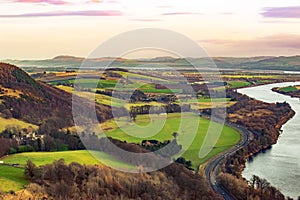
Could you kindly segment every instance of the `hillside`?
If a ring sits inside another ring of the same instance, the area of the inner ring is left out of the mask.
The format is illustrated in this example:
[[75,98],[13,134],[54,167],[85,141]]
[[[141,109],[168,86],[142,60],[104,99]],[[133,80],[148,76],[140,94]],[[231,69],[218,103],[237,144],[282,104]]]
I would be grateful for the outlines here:
[[[212,59],[219,69],[254,70],[272,70],[295,71],[300,71],[300,56],[291,56],[287,57],[283,56],[278,57],[270,56],[260,56],[256,57],[213,57]],[[86,60],[85,67],[93,67],[91,68],[100,67],[107,67],[108,63],[112,67],[133,68],[137,67],[143,64],[152,64],[147,66],[155,67],[155,64],[163,64],[174,67],[188,69],[193,67],[186,60],[192,61],[198,65],[199,67],[203,67],[205,69],[212,67],[211,58],[189,58],[185,59],[181,58],[164,57],[160,57],[149,59],[135,59],[113,58],[108,57],[106,58],[95,58]],[[17,65],[25,68],[29,71],[29,67],[57,68],[61,67],[68,68],[79,68],[85,59],[80,57],[66,56],[58,56],[52,59],[38,60],[5,60],[4,62]]]
[[[1,88],[0,93],[0,116],[6,118],[15,118],[38,126],[42,125],[54,128],[61,128],[71,126],[73,125],[72,106],[72,95],[55,87],[45,84],[45,83],[36,81],[18,67],[8,64],[0,63],[0,84]],[[101,122],[112,117],[111,116],[110,107],[103,105],[96,105],[96,109],[98,118]],[[73,104],[81,109],[84,115],[84,107],[88,100],[81,98],[76,98]]]

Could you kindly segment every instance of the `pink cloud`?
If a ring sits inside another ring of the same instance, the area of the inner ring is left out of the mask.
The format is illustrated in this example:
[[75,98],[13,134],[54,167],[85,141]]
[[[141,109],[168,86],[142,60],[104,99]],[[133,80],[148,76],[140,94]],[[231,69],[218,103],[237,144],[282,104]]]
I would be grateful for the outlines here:
[[202,40],[198,40],[199,43],[207,43],[215,45],[222,45],[234,47],[242,46],[247,47],[265,47],[282,48],[286,48],[299,49],[300,51],[300,35],[292,34],[275,34],[277,35],[273,35],[264,37],[260,37],[252,39],[246,40],[236,40],[216,39]]
[[263,37],[259,37],[251,39],[245,40],[247,39],[220,39],[198,40],[197,42],[211,54],[217,56],[236,56],[236,55],[249,57],[250,56],[273,55],[296,55],[300,54],[300,35],[292,34],[277,34]]
[[265,23],[278,23],[283,24],[281,23],[290,24],[299,24],[300,22],[292,21],[278,20],[274,20],[270,19],[272,20],[262,20],[258,22]]
[[109,0],[105,1],[105,2],[113,4],[119,4],[120,2],[116,0]]
[[236,13],[230,12],[224,12],[219,14],[223,15],[234,15]]
[[69,4],[71,3],[61,0],[16,0],[16,2],[23,3],[45,3],[55,5],[62,5]]
[[266,18],[300,18],[300,6],[292,6],[290,7],[270,7],[264,8],[264,12],[261,13],[262,16]]
[[219,39],[208,39],[206,40],[199,40],[196,42],[203,43],[201,42],[206,43],[208,43],[220,45],[223,44],[221,45],[225,44],[229,44],[233,42],[233,40]]
[[116,0],[90,0],[86,2],[87,4],[94,3],[98,4],[101,3],[117,4],[120,4],[120,2]]
[[168,5],[160,5],[155,7],[159,8],[172,8],[172,6]]
[[154,22],[163,21],[160,19],[131,19],[131,21],[135,21],[146,22]]
[[50,17],[69,16],[119,16],[123,15],[122,12],[118,11],[111,10],[101,11],[91,10],[87,10],[89,11],[60,11],[54,12],[36,13],[27,13],[23,14],[7,15],[0,15],[0,18],[19,18],[38,17]]
[[167,15],[165,16],[170,15],[199,15],[200,13],[186,12],[170,12],[168,13],[164,13],[161,15]]

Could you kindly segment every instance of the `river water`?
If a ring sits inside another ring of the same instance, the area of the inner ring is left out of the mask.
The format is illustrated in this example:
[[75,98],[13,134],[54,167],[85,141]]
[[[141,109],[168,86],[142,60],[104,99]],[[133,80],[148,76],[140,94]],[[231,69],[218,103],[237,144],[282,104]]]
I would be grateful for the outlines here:
[[300,85],[300,82],[287,82],[283,83],[279,83],[253,87],[249,88],[239,89],[238,92],[262,101],[270,103],[281,102],[285,101],[291,105],[292,109],[296,112],[295,116],[286,123],[282,128],[283,131],[276,145],[273,145],[271,150],[269,150],[254,157],[253,161],[248,161],[242,175],[249,181],[253,174],[266,179],[274,186],[280,189],[280,190],[285,196],[289,196],[295,199],[300,195],[300,101],[298,98],[294,98],[271,91],[272,87],[281,87],[293,85]]

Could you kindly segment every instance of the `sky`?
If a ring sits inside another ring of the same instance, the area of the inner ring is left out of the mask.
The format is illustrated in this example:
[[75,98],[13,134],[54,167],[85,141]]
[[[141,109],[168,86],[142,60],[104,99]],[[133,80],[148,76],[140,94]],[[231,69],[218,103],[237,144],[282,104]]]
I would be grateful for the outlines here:
[[[0,0],[0,59],[46,59],[61,55],[68,55],[86,57],[103,42],[115,36],[124,32],[142,28],[157,28],[175,31],[188,37],[204,48],[209,56],[233,56],[237,57],[260,56],[281,56],[300,55],[300,0]],[[142,57],[150,57],[155,55],[146,55]]]

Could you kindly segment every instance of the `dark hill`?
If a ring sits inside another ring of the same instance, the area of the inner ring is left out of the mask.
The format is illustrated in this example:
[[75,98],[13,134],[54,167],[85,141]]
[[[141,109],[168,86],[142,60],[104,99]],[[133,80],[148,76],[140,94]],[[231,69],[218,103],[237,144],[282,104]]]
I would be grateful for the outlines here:
[[[42,82],[38,82],[31,78],[29,75],[19,68],[10,64],[0,63],[0,115],[7,118],[12,117],[37,125],[41,125],[45,128],[45,132],[57,129],[74,125],[72,113],[72,95],[55,87],[46,84]],[[111,118],[110,106],[96,105],[97,117],[102,122]],[[85,104],[89,101],[78,97],[74,103],[76,107],[78,105],[84,114],[85,109],[84,108]],[[88,117],[88,114],[84,115]]]

